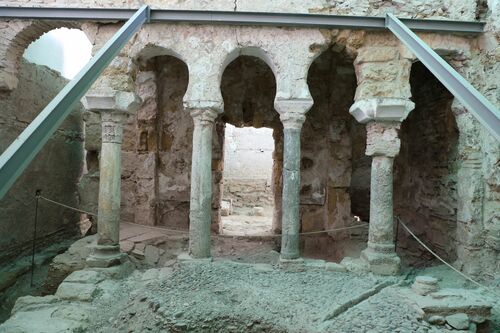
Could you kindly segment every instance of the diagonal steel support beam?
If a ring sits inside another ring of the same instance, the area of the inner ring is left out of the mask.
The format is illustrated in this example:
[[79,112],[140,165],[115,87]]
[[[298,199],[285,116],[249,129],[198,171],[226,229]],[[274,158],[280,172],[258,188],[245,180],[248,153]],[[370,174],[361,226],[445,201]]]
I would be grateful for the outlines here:
[[149,7],[145,5],[139,9],[97,53],[83,69],[59,93],[41,112],[3,153],[0,157],[0,199],[2,198],[57,129],[74,107],[113,59],[141,26],[149,19]]
[[415,55],[436,77],[468,110],[479,122],[489,130],[496,139],[500,141],[500,113],[498,109],[470,84],[442,58],[414,33],[400,20],[392,14],[386,14],[386,27],[398,37]]

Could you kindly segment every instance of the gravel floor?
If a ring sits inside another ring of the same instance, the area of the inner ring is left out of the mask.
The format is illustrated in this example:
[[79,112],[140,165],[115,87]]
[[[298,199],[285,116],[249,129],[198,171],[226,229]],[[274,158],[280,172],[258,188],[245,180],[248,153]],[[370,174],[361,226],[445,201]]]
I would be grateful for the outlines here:
[[350,308],[345,312],[334,319],[325,326],[325,332],[336,332],[340,333],[347,332],[368,332],[372,333],[379,332],[409,332],[422,333],[429,332],[430,325],[424,321],[418,320],[414,309],[398,297],[396,288],[386,288],[379,293],[362,302],[356,306]]
[[[290,332],[341,332],[337,329],[331,330],[337,323],[337,317],[332,321],[325,321],[347,304],[351,306],[350,302],[361,302],[367,292],[378,286],[396,282],[392,279],[376,277],[369,274],[358,275],[320,270],[292,273],[274,269],[269,265],[250,265],[234,263],[225,261],[208,264],[184,264],[176,268],[168,278],[156,279],[136,290],[123,302],[117,303],[114,296],[107,297],[112,303],[99,301],[94,307],[108,310],[98,311],[99,315],[90,331],[103,332]],[[348,326],[350,314],[349,310],[339,316],[339,324],[345,332],[357,332],[356,326]],[[401,318],[415,318],[414,310],[400,306]],[[408,327],[419,327],[415,320],[408,320]],[[135,289],[129,281],[128,287],[121,288],[130,290]],[[117,298],[123,298],[123,291],[117,291]],[[368,321],[372,321],[371,316],[363,316]],[[119,307],[119,312],[111,315]],[[392,307],[399,308],[396,302]]]

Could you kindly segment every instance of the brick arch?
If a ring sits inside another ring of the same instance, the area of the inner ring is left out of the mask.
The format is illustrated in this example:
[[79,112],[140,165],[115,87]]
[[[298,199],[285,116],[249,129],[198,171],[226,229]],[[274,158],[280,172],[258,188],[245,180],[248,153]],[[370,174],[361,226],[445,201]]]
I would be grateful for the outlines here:
[[80,25],[74,22],[60,21],[6,21],[0,23],[0,91],[11,91],[17,87],[18,79],[18,73],[21,59],[26,48],[33,42],[49,31],[63,27],[81,29]]

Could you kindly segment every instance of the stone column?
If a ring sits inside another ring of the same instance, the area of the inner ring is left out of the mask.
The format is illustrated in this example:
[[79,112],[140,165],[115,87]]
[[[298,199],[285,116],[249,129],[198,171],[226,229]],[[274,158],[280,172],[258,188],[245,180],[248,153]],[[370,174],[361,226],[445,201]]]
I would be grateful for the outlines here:
[[366,155],[372,156],[370,202],[369,238],[367,248],[362,252],[361,257],[369,266],[372,272],[385,275],[393,275],[398,273],[400,265],[400,260],[395,251],[394,239],[393,194],[393,162],[400,149],[400,141],[398,137],[398,132],[401,123],[414,107],[413,103],[405,99],[397,99],[385,98],[383,99],[373,99],[357,101],[351,108],[350,112],[360,123],[367,123],[367,138]]
[[311,107],[314,101],[307,99],[301,100],[296,99],[292,100],[279,100],[275,101],[275,108],[279,113],[284,129],[283,183],[282,208],[282,226],[281,261],[297,260],[300,259],[299,243],[300,221],[300,216],[299,212],[300,206],[300,185],[301,129],[304,122],[306,113]]
[[212,202],[212,140],[215,120],[220,112],[217,110],[209,108],[205,109],[191,109],[190,112],[194,122],[192,162],[190,202],[189,255],[193,258],[211,258],[211,240]]
[[123,92],[111,92],[105,95],[87,95],[83,101],[87,109],[97,112],[101,115],[102,133],[102,139],[100,155],[100,167],[98,209],[98,236],[97,243],[92,253],[87,259],[88,266],[95,267],[108,267],[120,264],[127,258],[120,251],[119,239],[120,217],[121,187],[121,149],[123,129],[123,123],[131,112],[136,111],[139,105],[139,100],[133,93]]

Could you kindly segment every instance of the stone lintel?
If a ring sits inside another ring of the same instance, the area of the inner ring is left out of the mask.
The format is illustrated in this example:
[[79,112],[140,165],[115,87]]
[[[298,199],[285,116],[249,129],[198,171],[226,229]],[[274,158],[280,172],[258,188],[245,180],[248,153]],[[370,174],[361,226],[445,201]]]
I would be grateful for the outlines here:
[[352,105],[349,111],[356,119],[359,123],[367,123],[371,121],[384,122],[402,122],[414,108],[415,104],[407,99],[391,98],[374,98],[372,99],[365,99],[357,101]]
[[134,92],[118,91],[107,91],[105,92],[93,92],[89,93],[82,98],[82,102],[85,108],[90,111],[103,113],[104,112],[121,113],[130,114],[135,112],[139,109],[141,102],[140,98]]
[[305,120],[305,115],[310,109],[314,103],[312,99],[277,99],[274,103],[274,107],[280,115],[280,118],[283,124],[284,128],[293,128],[300,129]]

